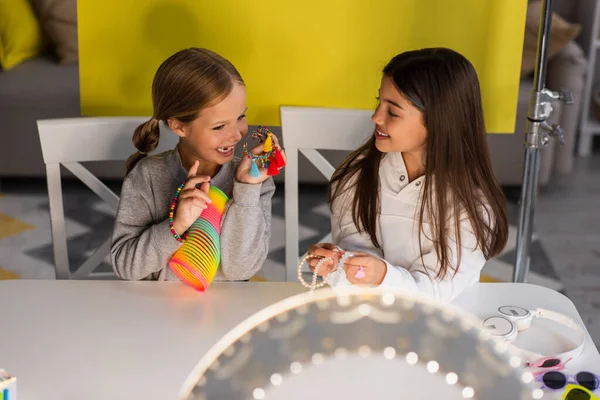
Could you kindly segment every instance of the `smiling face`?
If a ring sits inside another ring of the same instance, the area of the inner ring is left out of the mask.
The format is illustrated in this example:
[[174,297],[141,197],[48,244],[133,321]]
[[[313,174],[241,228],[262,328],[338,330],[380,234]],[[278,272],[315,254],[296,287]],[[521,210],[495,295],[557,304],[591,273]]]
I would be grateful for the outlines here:
[[377,149],[382,152],[398,152],[409,153],[424,152],[427,138],[427,130],[423,121],[423,116],[420,110],[416,107],[398,91],[391,77],[384,75],[382,79],[379,94],[379,104],[371,119],[375,123],[376,131],[375,133]]
[[180,143],[181,151],[195,159],[211,164],[223,165],[229,162],[233,158],[236,145],[248,131],[248,126],[246,118],[246,90],[244,85],[235,82],[232,91],[224,98],[215,104],[201,110],[197,118],[188,124],[184,124],[179,121],[172,119],[168,122],[171,128],[181,138]]

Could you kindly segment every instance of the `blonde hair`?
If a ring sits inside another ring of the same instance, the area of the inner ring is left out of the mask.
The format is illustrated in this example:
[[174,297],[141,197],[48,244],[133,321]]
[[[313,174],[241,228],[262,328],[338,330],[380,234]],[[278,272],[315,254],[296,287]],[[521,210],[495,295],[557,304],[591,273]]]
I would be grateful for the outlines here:
[[160,138],[160,129],[159,122],[163,121],[166,125],[168,118],[174,118],[184,123],[189,123],[196,119],[202,109],[227,96],[232,90],[235,83],[244,84],[242,77],[233,65],[223,57],[209,50],[201,48],[188,48],[175,53],[163,62],[158,69],[153,79],[152,90],[153,115],[149,120],[136,128],[132,139],[134,146],[139,150],[128,158],[126,165],[127,173],[131,171],[139,161],[157,148]]

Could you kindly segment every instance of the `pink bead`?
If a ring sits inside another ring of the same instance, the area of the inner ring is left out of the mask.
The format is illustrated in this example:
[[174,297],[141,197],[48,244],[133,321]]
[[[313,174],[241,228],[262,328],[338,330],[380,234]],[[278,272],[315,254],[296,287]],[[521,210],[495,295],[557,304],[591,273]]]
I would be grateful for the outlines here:
[[365,278],[366,275],[362,266],[361,265],[355,274],[354,278],[356,279],[360,279]]

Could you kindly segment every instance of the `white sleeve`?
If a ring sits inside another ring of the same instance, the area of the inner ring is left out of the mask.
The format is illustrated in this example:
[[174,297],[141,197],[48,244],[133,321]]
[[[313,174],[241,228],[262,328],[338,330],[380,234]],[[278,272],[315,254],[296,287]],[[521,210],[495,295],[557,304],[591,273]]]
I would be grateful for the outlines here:
[[[367,253],[379,258],[383,256],[382,251],[374,246],[368,234],[359,232],[353,221],[352,216],[351,199],[347,193],[346,193],[336,200],[333,205],[331,217],[332,243],[347,251],[360,252]],[[351,285],[343,272],[338,274],[332,273],[327,281],[332,287]]]
[[380,287],[394,287],[406,290],[425,293],[444,301],[451,301],[455,298],[466,288],[479,281],[481,271],[486,261],[481,251],[463,252],[458,272],[450,271],[444,279],[439,280],[435,277],[436,269],[430,267],[438,262],[435,252],[428,253],[423,256],[423,263],[420,259],[414,263],[407,269],[400,267],[394,266],[384,260],[387,265],[387,272]]
[[[384,260],[387,266],[387,272],[380,286],[399,288],[405,290],[425,293],[443,301],[451,301],[459,295],[463,290],[479,280],[481,272],[486,260],[482,250],[476,246],[476,240],[468,220],[463,220],[461,224],[461,260],[456,273],[451,269],[442,280],[435,278],[439,267],[439,261],[434,249],[427,253],[407,267],[395,266]],[[458,262],[457,257],[458,248],[454,235],[449,235],[448,242],[452,259],[451,264],[455,270]]]

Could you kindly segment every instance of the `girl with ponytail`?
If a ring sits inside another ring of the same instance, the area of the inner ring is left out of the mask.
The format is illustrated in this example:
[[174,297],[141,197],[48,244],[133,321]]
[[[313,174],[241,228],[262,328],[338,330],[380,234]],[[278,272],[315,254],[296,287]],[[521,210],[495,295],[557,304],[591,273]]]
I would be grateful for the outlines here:
[[151,119],[137,127],[135,130],[132,141],[138,152],[130,156],[126,163],[127,174],[131,171],[136,164],[149,153],[155,150],[159,143],[160,135],[159,121],[154,116]]
[[[275,190],[274,182],[263,167],[258,177],[250,175],[251,162],[246,156],[241,160],[234,159],[234,149],[248,130],[245,84],[239,73],[231,63],[219,55],[207,49],[189,48],[176,53],[162,63],[155,74],[152,86],[153,116],[135,130],[132,140],[138,151],[127,159],[127,175],[124,182],[112,240],[111,253],[113,268],[120,278],[130,280],[178,280],[177,276],[168,266],[169,261],[185,239],[185,234],[211,201],[208,195],[210,185],[218,187],[229,199],[221,220],[220,242],[221,246],[220,264],[215,280],[247,280],[261,268],[267,256],[271,224],[271,200]],[[159,144],[162,124],[179,137],[179,143],[174,149],[158,154],[151,154]],[[264,150],[262,143],[250,151],[260,155]],[[280,151],[285,161],[285,152]]]

